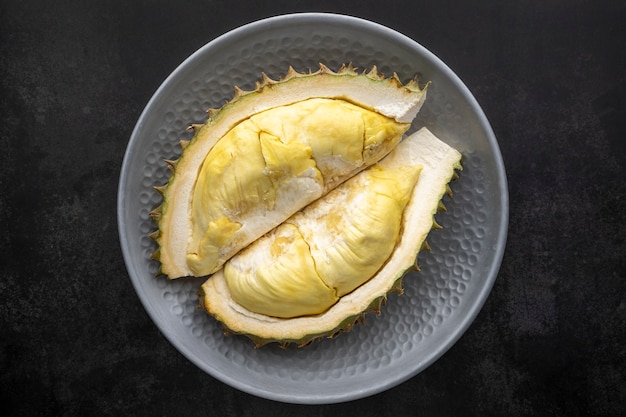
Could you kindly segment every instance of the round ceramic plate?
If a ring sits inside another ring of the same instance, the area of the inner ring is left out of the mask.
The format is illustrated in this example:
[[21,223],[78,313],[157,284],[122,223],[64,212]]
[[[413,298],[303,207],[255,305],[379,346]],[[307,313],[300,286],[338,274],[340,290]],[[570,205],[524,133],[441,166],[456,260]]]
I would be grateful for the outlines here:
[[[508,199],[505,173],[497,143],[487,120],[471,93],[447,66],[418,43],[390,29],[368,21],[340,15],[309,13],[275,17],[246,25],[211,41],[183,62],[157,90],[140,117],[130,139],[122,167],[119,189],[118,212],[120,240],[129,275],[141,301],[158,328],[182,354],[210,375],[238,389],[264,398],[293,403],[331,403],[352,400],[378,393],[411,378],[440,357],[462,335],[480,310],[495,280],[504,250],[508,217]],[[256,350],[245,336],[224,336],[220,324],[198,308],[196,292],[203,280],[188,278],[172,281],[157,275],[158,263],[149,258],[157,246],[147,235],[157,228],[148,213],[160,204],[160,196],[152,187],[166,183],[169,174],[164,159],[176,159],[180,153],[179,140],[191,138],[186,126],[206,121],[206,109],[220,106],[233,97],[233,86],[251,90],[263,72],[276,79],[284,75],[290,65],[300,72],[318,69],[320,62],[335,70],[348,62],[365,71],[375,65],[388,76],[394,72],[405,82],[418,73],[422,82],[431,81],[427,99],[412,128],[426,127],[463,154],[464,168],[458,180],[452,183],[453,197],[443,199],[448,210],[435,216],[444,229],[432,231],[428,238],[432,251],[419,253],[420,272],[410,273],[404,280],[404,295],[390,295],[381,315],[367,314],[365,325],[355,326],[351,332],[298,349],[269,345]]]

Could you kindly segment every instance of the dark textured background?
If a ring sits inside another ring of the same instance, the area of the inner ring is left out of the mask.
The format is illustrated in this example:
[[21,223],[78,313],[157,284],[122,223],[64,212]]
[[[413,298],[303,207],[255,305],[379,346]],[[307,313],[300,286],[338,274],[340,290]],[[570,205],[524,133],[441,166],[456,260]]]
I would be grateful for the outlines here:
[[[624,1],[325,1],[238,2],[234,1],[1,1],[0,6],[0,262],[0,408],[14,415],[105,415],[324,416],[347,415],[372,416],[528,416],[617,416],[626,413],[626,200],[625,173],[626,157],[626,52],[626,6]],[[349,403],[323,406],[296,406],[264,400],[234,390],[200,371],[167,342],[142,308],[126,272],[119,246],[116,219],[117,180],[127,141],[143,107],[166,76],[193,51],[220,34],[253,20],[294,11],[331,11],[363,17],[394,28],[423,44],[456,71],[480,102],[498,137],[508,175],[511,203],[509,237],[501,271],[486,305],[472,326],[454,347],[424,372],[385,393]]]

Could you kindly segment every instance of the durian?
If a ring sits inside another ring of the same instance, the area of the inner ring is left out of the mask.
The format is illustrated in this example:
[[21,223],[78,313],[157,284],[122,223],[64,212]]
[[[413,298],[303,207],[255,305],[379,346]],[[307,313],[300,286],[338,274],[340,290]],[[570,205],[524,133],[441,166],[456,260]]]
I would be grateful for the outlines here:
[[416,78],[404,85],[395,74],[387,79],[375,69],[360,73],[349,64],[334,72],[322,64],[317,72],[299,73],[291,68],[283,79],[273,80],[264,74],[252,92],[235,88],[235,97],[219,110],[210,110],[207,123],[193,126],[194,138],[180,143],[183,149],[180,160],[168,162],[172,172],[168,184],[158,187],[164,202],[151,213],[159,228],[151,235],[159,245],[153,257],[161,262],[160,272],[172,279],[185,276],[208,277],[199,290],[200,306],[222,323],[226,332],[247,335],[257,347],[272,342],[302,346],[320,337],[331,337],[362,320],[367,311],[379,311],[389,292],[402,292],[402,278],[407,270],[417,268],[417,256],[430,230],[437,227],[434,216],[456,170],[460,169],[461,154],[423,128],[406,138],[404,136],[426,99],[426,86],[420,87]]
[[258,346],[271,342],[303,346],[315,339],[350,329],[367,311],[378,311],[390,291],[402,291],[402,278],[406,271],[417,268],[417,255],[431,229],[437,227],[434,216],[441,204],[442,196],[449,191],[448,183],[461,168],[461,154],[440,140],[427,129],[423,128],[404,140],[379,163],[361,172],[301,211],[228,261],[225,266],[202,285],[200,292],[201,306],[223,324],[227,332],[247,335]]
[[156,188],[162,193],[163,203],[151,213],[158,225],[158,230],[152,236],[159,246],[153,257],[160,262],[160,272],[172,279],[185,276],[208,276],[218,271],[229,258],[283,222],[296,212],[327,193],[349,178],[380,160],[398,144],[426,99],[426,87],[420,88],[416,78],[403,85],[396,75],[386,78],[374,67],[371,71],[360,73],[351,65],[344,65],[336,72],[321,64],[317,72],[299,73],[291,68],[283,79],[274,81],[265,74],[252,92],[236,88],[234,98],[218,110],[210,110],[207,123],[192,126],[195,133],[190,142],[182,142],[183,152],[178,161],[169,161],[172,172],[167,185]]

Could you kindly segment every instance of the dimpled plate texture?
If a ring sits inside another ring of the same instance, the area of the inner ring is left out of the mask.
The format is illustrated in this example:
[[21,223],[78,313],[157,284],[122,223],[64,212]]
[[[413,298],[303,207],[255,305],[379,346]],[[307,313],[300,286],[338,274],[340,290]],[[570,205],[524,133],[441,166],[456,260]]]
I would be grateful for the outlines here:
[[[163,83],[146,106],[132,134],[123,163],[119,186],[118,215],[121,244],[130,278],[143,305],[160,330],[183,355],[212,376],[236,388],[261,397],[292,403],[332,403],[352,400],[378,393],[414,376],[438,358],[463,334],[482,306],[494,282],[503,253],[508,219],[508,197],[504,169],[497,143],[484,114],[468,90],[447,66],[416,42],[386,27],[353,17],[316,13],[278,16],[249,24],[211,41],[187,59]],[[300,71],[316,70],[320,61],[335,70],[345,61],[368,71],[374,64],[386,75],[395,71],[405,83],[418,73],[422,82],[431,81],[428,98],[412,129],[426,126],[463,154],[464,168],[458,180],[452,183],[453,197],[443,198],[448,210],[435,216],[443,228],[428,235],[432,251],[419,253],[420,272],[405,276],[403,295],[390,295],[381,315],[367,314],[365,323],[332,339],[325,339],[301,349],[269,345],[256,350],[245,336],[224,336],[220,324],[198,308],[197,290],[204,280],[188,278],[172,281],[157,275],[158,263],[149,259],[156,246],[147,235],[157,228],[148,213],[160,204],[160,196],[152,187],[166,183],[169,174],[164,159],[176,159],[180,153],[179,139],[191,139],[186,126],[206,121],[206,108],[219,107],[233,96],[233,85],[252,90],[262,71],[275,79],[285,74],[289,65]]]

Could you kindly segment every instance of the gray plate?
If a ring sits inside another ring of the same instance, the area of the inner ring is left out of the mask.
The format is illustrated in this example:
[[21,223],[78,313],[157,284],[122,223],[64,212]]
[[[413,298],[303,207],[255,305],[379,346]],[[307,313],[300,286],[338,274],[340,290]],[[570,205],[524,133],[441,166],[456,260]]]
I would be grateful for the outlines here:
[[[182,354],[210,375],[238,389],[262,397],[291,403],[329,403],[353,400],[386,390],[414,376],[436,360],[462,335],[480,310],[495,280],[504,250],[508,217],[508,198],[505,172],[496,140],[487,120],[471,93],[448,67],[430,52],[412,40],[388,28],[360,19],[332,14],[298,14],[269,18],[234,30],[205,45],[180,65],[157,90],[140,117],[130,139],[123,163],[118,193],[118,216],[121,245],[129,274],[140,300],[159,329]],[[351,332],[313,344],[303,349],[281,349],[272,345],[256,350],[247,338],[223,335],[219,324],[197,307],[196,291],[203,280],[183,279],[171,282],[163,277],[155,277],[159,265],[148,257],[156,246],[147,235],[156,228],[148,213],[160,203],[160,196],[151,187],[167,182],[168,172],[162,159],[174,159],[181,153],[177,141],[190,136],[185,130],[190,123],[204,122],[206,108],[221,106],[233,93],[233,84],[251,90],[263,71],[275,79],[285,74],[289,65],[300,71],[318,68],[319,61],[336,70],[345,61],[366,70],[375,65],[386,74],[397,73],[404,82],[419,73],[423,81],[432,81],[426,103],[412,129],[425,126],[463,153],[464,169],[459,180],[452,184],[454,197],[443,200],[448,210],[437,215],[437,220],[444,228],[430,234],[431,251],[420,253],[419,260],[422,271],[405,277],[405,294],[391,295],[380,316],[367,315],[366,325],[356,326]]]

